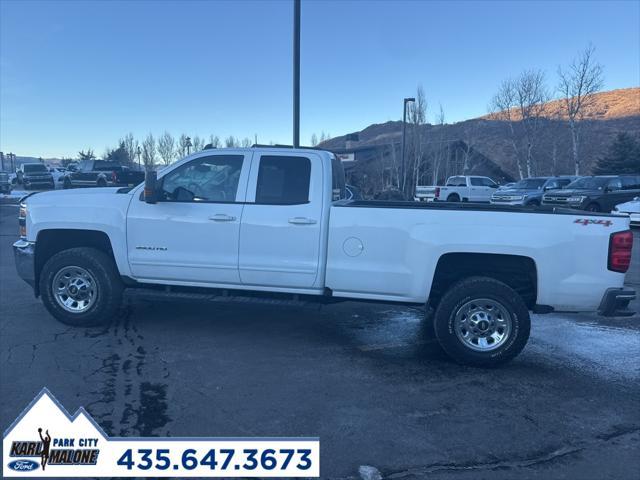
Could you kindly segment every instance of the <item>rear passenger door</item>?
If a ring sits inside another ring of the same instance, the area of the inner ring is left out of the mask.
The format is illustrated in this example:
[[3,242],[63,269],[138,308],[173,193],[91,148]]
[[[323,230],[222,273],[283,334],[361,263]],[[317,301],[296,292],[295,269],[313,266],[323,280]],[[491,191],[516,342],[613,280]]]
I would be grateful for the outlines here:
[[256,155],[253,160],[249,181],[246,204],[243,212],[240,230],[239,267],[241,282],[246,285],[291,288],[308,288],[314,285],[319,269],[321,225],[324,201],[322,158],[313,152],[279,154],[274,152]]

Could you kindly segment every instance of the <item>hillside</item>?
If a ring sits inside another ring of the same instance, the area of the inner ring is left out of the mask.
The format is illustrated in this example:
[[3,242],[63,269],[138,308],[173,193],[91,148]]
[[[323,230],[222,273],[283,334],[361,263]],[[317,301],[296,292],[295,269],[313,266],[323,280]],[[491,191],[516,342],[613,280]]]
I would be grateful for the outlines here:
[[[625,131],[640,138],[640,88],[628,88],[598,93],[595,97],[593,104],[582,127],[581,159],[584,173],[589,172],[597,160],[604,152],[618,132]],[[432,150],[444,142],[462,141],[513,175],[517,176],[517,157],[512,146],[508,123],[486,116],[452,124],[438,125],[423,125],[421,133],[426,150]],[[570,134],[566,120],[555,115],[560,105],[559,101],[552,101],[545,105],[545,118],[541,123],[537,143],[533,149],[533,155],[537,166],[535,174],[541,175],[555,173],[573,173]],[[349,147],[360,147],[370,145],[397,145],[401,141],[402,121],[392,121],[381,124],[374,124],[356,133],[357,142],[349,141]],[[340,136],[323,143],[322,147],[337,150],[344,150],[347,146],[347,136]]]

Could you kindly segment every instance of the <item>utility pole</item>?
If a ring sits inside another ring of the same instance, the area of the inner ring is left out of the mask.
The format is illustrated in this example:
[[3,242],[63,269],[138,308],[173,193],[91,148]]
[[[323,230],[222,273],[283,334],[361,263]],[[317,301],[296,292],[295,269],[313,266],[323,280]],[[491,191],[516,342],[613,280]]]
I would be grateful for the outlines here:
[[401,162],[401,168],[400,189],[404,196],[405,190],[405,146],[406,128],[406,124],[407,104],[410,102],[415,102],[415,98],[404,98],[403,109],[403,124],[402,139]]
[[187,154],[190,155],[190,149],[193,145],[192,146],[191,138],[189,137],[187,137],[186,140]]
[[4,171],[4,153],[2,152],[0,152],[1,171]]
[[138,165],[140,171],[141,169],[141,153],[142,153],[140,145],[138,145],[136,151],[138,159]]
[[294,0],[294,17],[293,40],[293,145],[295,148],[299,147],[300,107],[300,22],[301,0]]

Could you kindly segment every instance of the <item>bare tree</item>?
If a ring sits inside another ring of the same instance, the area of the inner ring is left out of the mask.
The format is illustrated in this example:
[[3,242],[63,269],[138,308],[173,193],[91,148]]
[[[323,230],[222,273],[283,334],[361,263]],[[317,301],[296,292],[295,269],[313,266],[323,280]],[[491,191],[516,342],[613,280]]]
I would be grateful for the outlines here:
[[219,137],[216,135],[211,134],[209,138],[209,144],[214,148],[219,148],[221,144]]
[[437,186],[440,168],[445,158],[445,133],[444,129],[445,121],[445,114],[442,106],[440,103],[438,115],[437,113],[435,122],[439,127],[439,139],[438,143],[435,147],[433,158],[432,173],[432,184]]
[[527,176],[530,177],[537,171],[537,163],[535,165],[532,152],[537,141],[539,129],[540,121],[544,113],[545,104],[549,99],[549,95],[545,83],[545,76],[543,71],[539,70],[529,70],[523,72],[518,79],[516,91],[517,97],[517,105],[519,110],[521,126],[524,133],[524,139],[526,143],[526,166]]
[[156,142],[152,134],[150,132],[143,142],[142,147],[142,156],[143,162],[146,168],[149,169],[153,168],[155,162],[156,148]]
[[158,153],[165,165],[169,165],[174,158],[175,154],[175,141],[173,137],[169,132],[165,131],[159,138],[157,147]]
[[575,167],[575,175],[580,175],[580,159],[579,155],[580,131],[583,119],[594,101],[594,94],[601,90],[604,82],[602,65],[596,62],[594,58],[595,49],[594,45],[590,45],[574,59],[566,70],[558,68],[559,83],[558,90],[562,96],[564,112],[568,119],[572,142],[572,154]]
[[248,137],[244,137],[246,138],[243,138],[241,145],[244,148],[250,148],[253,143],[253,141]]
[[225,139],[225,147],[228,148],[233,148],[238,146],[239,144],[239,142],[232,134]]
[[192,140],[192,144],[193,150],[192,150],[195,154],[195,152],[203,150],[204,146],[205,146],[204,141],[204,139],[198,135],[195,135]]
[[134,137],[132,133],[128,133],[121,141],[124,145],[126,151],[129,158],[132,163],[134,162],[137,155],[137,152],[139,145],[138,141]]
[[504,121],[508,127],[510,135],[510,142],[514,151],[517,167],[520,179],[524,178],[524,171],[522,167],[520,150],[518,145],[516,133],[514,126],[516,120],[517,102],[517,94],[516,81],[512,79],[507,79],[500,85],[499,89],[490,102],[489,110],[493,119]]
[[178,140],[176,147],[176,154],[178,159],[180,159],[188,155],[188,150],[189,138],[185,133],[181,134]]
[[317,146],[318,142],[318,138],[316,134],[314,132],[311,136],[311,141],[310,139],[311,145],[313,147]]
[[525,174],[529,177],[533,175],[537,168],[533,153],[538,136],[540,121],[544,114],[545,103],[550,99],[546,86],[544,72],[540,70],[525,70],[517,78],[505,80],[492,100],[490,106],[493,118],[507,122],[510,135],[510,141],[515,153],[517,166],[520,178],[524,178]]
[[[408,153],[408,165],[404,172],[404,177],[401,184],[405,186],[405,195],[413,195],[413,192],[406,192],[410,187],[414,192],[420,175],[420,168],[423,156],[424,125],[426,121],[427,102],[422,85],[419,85],[416,92],[415,101],[409,105],[408,117],[407,119],[410,125],[410,135]],[[411,174],[411,181],[407,182],[407,175]]]

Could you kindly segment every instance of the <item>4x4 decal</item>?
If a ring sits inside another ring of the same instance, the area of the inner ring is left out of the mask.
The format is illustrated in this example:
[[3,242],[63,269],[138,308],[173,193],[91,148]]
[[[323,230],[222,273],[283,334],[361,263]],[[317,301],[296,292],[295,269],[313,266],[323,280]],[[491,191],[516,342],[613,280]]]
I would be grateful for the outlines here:
[[606,227],[612,226],[613,222],[609,220],[605,220],[585,219],[577,219],[573,222],[576,223],[584,225],[582,226],[593,225],[602,225]]

